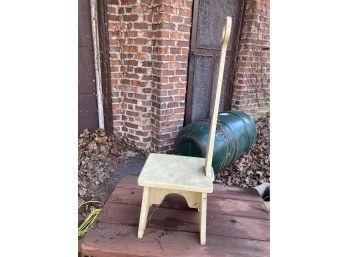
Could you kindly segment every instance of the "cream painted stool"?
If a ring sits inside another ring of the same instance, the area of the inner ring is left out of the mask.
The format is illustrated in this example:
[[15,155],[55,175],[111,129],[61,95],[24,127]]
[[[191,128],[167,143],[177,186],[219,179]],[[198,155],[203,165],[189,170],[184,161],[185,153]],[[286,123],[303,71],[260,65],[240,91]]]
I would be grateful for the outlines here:
[[206,227],[207,205],[207,193],[213,193],[213,182],[214,178],[213,174],[212,161],[217,120],[221,91],[227,47],[230,35],[232,22],[231,17],[226,17],[222,37],[222,46],[219,65],[217,85],[212,118],[210,126],[209,141],[206,158],[202,158],[152,153],[149,155],[138,179],[138,185],[144,186],[140,217],[138,231],[138,238],[142,238],[145,230],[149,208],[153,204],[161,204],[167,194],[180,194],[185,198],[189,207],[198,209],[200,214],[200,244],[206,245]]

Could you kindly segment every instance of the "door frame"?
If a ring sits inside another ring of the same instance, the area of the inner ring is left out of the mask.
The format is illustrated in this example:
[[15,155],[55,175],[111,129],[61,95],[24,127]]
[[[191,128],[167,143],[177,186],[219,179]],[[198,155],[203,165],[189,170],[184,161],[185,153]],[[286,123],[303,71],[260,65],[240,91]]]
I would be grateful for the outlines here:
[[98,29],[99,35],[99,42],[100,50],[99,48],[101,63],[101,78],[103,103],[104,117],[104,129],[108,135],[112,135],[113,133],[112,107],[111,86],[110,62],[109,57],[109,48],[108,25],[107,0],[97,0]]
[[[194,0],[193,5],[192,25],[191,30],[191,34],[189,54],[188,68],[187,79],[187,90],[185,112],[184,125],[191,124],[192,110],[193,87],[194,71],[194,67],[190,63],[193,59],[197,50],[203,55],[213,56],[215,59],[220,57],[211,53],[213,49],[206,50],[202,48],[196,47],[196,42],[198,19],[198,14],[199,0]],[[233,22],[236,22],[236,29],[232,35],[232,39],[235,39],[233,46],[231,51],[227,51],[227,55],[231,56],[231,76],[227,85],[223,110],[230,110],[231,106],[231,101],[233,94],[233,84],[236,74],[236,67],[239,48],[240,47],[241,29],[244,18],[245,0],[237,0],[238,7],[239,11],[238,11],[236,20]]]

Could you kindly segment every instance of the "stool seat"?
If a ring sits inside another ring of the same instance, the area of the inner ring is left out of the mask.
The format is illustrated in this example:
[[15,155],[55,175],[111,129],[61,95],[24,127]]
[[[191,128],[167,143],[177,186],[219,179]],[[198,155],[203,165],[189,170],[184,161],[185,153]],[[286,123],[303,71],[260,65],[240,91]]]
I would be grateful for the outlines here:
[[146,187],[151,187],[172,189],[188,191],[211,193],[213,192],[213,178],[207,177],[204,170],[205,158],[172,155],[151,153],[148,157],[138,179],[138,185]]

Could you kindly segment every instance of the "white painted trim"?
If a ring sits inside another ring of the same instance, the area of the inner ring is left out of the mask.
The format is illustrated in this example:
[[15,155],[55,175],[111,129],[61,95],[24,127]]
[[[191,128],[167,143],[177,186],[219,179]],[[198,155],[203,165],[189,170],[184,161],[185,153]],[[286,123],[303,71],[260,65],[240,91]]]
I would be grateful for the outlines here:
[[98,26],[97,5],[97,0],[90,0],[91,15],[92,33],[93,40],[94,58],[95,67],[96,83],[97,100],[98,114],[99,128],[104,129],[104,120],[103,99],[102,91],[101,76],[101,65],[100,54],[99,37]]

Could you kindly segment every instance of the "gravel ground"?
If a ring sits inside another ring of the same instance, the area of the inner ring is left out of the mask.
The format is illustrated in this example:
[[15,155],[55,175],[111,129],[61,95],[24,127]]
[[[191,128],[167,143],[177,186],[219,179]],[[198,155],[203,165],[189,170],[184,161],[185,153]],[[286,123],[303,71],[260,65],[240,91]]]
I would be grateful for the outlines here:
[[269,156],[270,148],[270,140],[269,117],[270,117],[269,113],[264,115],[255,121],[257,128],[257,136],[256,141],[252,147],[248,152],[232,163],[222,171],[216,174],[215,183],[228,185],[230,186],[232,185],[246,187],[254,187],[263,183],[264,182],[270,182],[270,160]]

